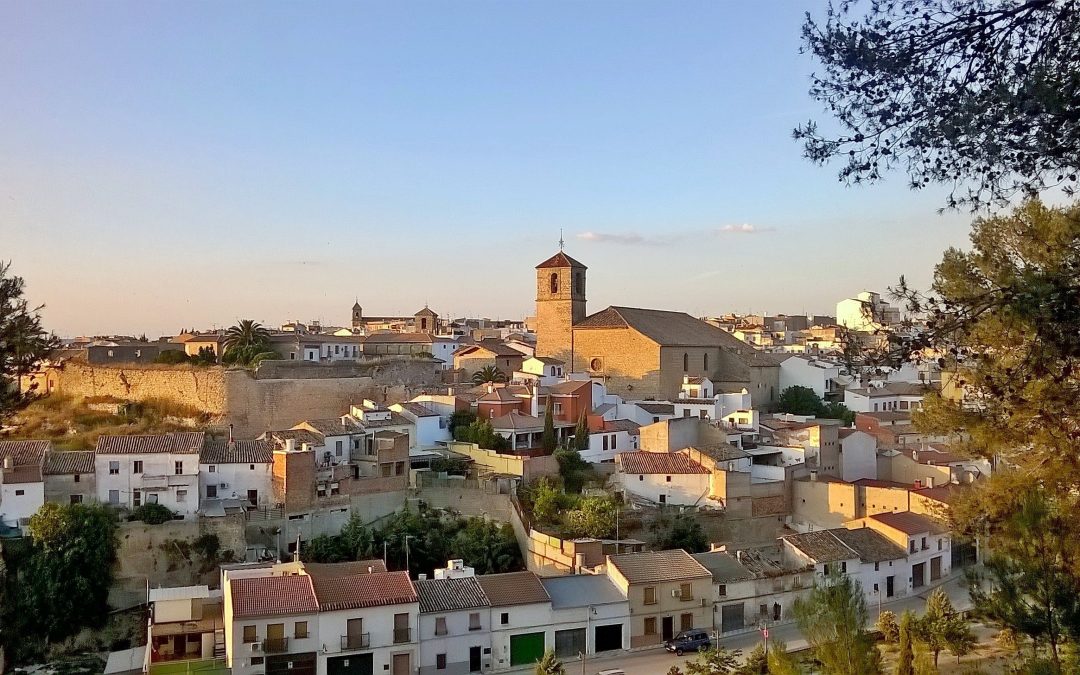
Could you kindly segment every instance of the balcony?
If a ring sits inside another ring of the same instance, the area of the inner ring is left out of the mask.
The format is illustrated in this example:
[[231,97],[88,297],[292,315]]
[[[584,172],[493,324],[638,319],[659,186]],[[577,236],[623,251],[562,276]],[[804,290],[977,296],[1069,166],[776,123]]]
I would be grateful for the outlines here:
[[225,659],[203,659],[172,661],[159,662],[150,664],[149,669],[149,675],[230,675],[231,670],[227,665]]
[[169,484],[169,476],[163,475],[141,474],[141,484],[138,488],[145,490],[164,490],[168,488]]
[[345,635],[341,636],[341,650],[347,650],[369,649],[370,645],[370,633],[361,633],[363,634]]
[[267,638],[262,641],[262,651],[266,653],[280,653],[287,652],[289,647],[289,638],[285,637],[280,638]]
[[411,641],[411,628],[393,628],[393,640],[394,644],[406,643]]

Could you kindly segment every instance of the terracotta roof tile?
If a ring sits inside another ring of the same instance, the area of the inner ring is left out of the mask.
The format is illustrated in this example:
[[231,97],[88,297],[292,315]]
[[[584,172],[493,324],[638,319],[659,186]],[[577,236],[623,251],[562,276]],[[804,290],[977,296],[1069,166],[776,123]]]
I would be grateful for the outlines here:
[[484,607],[489,607],[490,603],[476,577],[467,577],[463,578],[434,579],[415,581],[415,586],[419,600],[421,613],[427,613],[452,611]]
[[781,538],[818,563],[826,563],[859,558],[859,554],[828,530],[818,530],[810,532],[786,536]]
[[344,576],[331,576],[319,575],[311,577],[312,584],[320,611],[332,611],[418,602],[418,597],[407,572],[398,571]]
[[550,602],[550,597],[536,575],[531,572],[524,571],[499,574],[492,574],[476,577],[492,607]]
[[47,475],[88,474],[95,472],[95,451],[51,451],[47,453],[43,472]]
[[682,548],[663,551],[654,551],[608,556],[609,562],[627,579],[630,584],[653,583],[706,577],[711,579],[712,573]]
[[562,268],[569,267],[587,269],[585,265],[572,258],[561,250],[553,256],[537,265],[535,269],[556,268]]
[[708,474],[711,472],[701,465],[691,460],[685,453],[624,452],[616,454],[616,462],[626,474]]
[[41,465],[47,451],[51,450],[51,442],[47,440],[18,440],[14,441],[0,441],[0,459],[11,458],[14,466],[27,465]]
[[96,450],[97,454],[111,455],[116,454],[144,454],[159,453],[182,454],[200,454],[206,438],[204,432],[175,432],[165,434],[149,435],[101,436],[98,440]]
[[297,614],[309,614],[317,612],[319,608],[310,578],[305,575],[290,575],[234,579],[230,583],[234,617],[241,618]]
[[236,440],[231,443],[225,438],[208,438],[204,444],[200,457],[200,464],[224,464],[231,463],[248,464],[269,463],[273,462],[273,453],[270,443],[265,440]]
[[925,532],[932,534],[941,534],[947,531],[931,516],[904,511],[905,512],[889,512],[872,515],[870,519],[877,521],[906,534],[917,534]]

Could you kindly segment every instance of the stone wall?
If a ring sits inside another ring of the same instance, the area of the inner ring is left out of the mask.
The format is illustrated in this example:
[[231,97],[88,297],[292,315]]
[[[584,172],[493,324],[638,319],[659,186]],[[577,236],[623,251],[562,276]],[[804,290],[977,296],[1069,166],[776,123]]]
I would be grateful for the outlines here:
[[[159,399],[194,407],[217,418],[226,412],[226,371],[221,368],[201,368],[188,366],[108,365],[91,365],[78,361],[68,361],[35,377],[35,381],[42,382],[47,378],[51,390],[77,398],[109,396],[126,401]],[[46,389],[42,384],[38,391]]]

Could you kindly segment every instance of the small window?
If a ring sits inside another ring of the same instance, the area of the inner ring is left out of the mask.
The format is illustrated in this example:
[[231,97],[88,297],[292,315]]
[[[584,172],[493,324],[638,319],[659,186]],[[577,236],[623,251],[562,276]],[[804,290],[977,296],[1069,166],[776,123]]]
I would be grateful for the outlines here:
[[343,452],[343,441],[337,440],[335,446],[335,451],[337,456],[342,456]]
[[81,478],[80,474],[74,474],[73,478],[73,482],[77,483],[81,482]]
[[135,460],[133,463],[133,473],[138,474],[143,473],[143,461],[139,460]]
[[643,475],[639,475],[639,481],[643,481],[644,477]]
[[689,368],[689,355],[685,352],[683,355],[683,368],[684,372],[688,372]]
[[403,461],[395,462],[395,475],[404,475],[404,467],[405,465]]
[[211,473],[215,473],[216,471],[216,466],[214,465],[209,465],[208,468],[208,472]]
[[879,562],[875,562],[874,565],[874,569],[875,571],[879,571]]
[[928,548],[927,542],[927,538],[922,536],[921,541],[921,549],[923,550],[927,550]]
[[644,635],[656,635],[656,617],[647,617],[644,621]]
[[551,273],[549,281],[549,288],[551,294],[557,294],[559,288],[558,273]]
[[119,504],[119,490],[109,490],[108,499],[109,503],[114,505]]
[[666,482],[670,483],[672,479],[670,475],[668,476],[666,476]]
[[709,357],[707,352],[703,356],[703,370],[707,372],[708,372],[709,368]]
[[187,490],[182,489],[178,489],[176,493],[176,499],[177,503],[186,503]]
[[308,621],[297,621],[294,625],[294,637],[297,639],[308,638]]
[[260,656],[254,656],[250,659],[250,663],[252,666],[261,665],[264,663],[264,657]]
[[206,494],[207,498],[217,498],[217,485],[207,485],[206,490]]
[[609,449],[609,438],[606,434],[602,438],[602,447],[603,451],[608,451]]
[[183,461],[175,461],[175,475],[183,475]]
[[81,504],[83,501],[83,496],[78,494],[74,494],[69,496],[69,503],[73,505],[76,504]]
[[243,643],[253,643],[257,641],[257,631],[255,625],[245,625],[243,628]]
[[719,596],[721,597],[725,597],[726,595],[726,585],[724,584],[719,584],[717,587],[717,591]]
[[447,657],[446,653],[436,654],[436,670],[442,670],[446,669],[447,663]]
[[942,550],[943,542],[942,538],[938,538],[937,541],[937,550],[940,551]]
[[913,539],[909,541],[909,553],[915,553],[916,551],[916,543]]
[[26,492],[22,489],[16,489],[15,491],[15,495],[18,496],[23,496]]
[[846,561],[841,561],[840,564],[840,570],[842,574],[846,574],[847,572],[847,565]]
[[119,461],[109,461],[109,475],[119,475]]
[[506,612],[502,612],[504,613],[501,613],[500,621],[501,625],[508,625],[509,623],[509,614]]
[[656,588],[651,586],[644,588],[644,592],[643,603],[647,605],[656,604]]
[[447,623],[445,617],[436,617],[434,635],[438,636],[447,635]]
[[688,600],[692,600],[692,588],[690,583],[682,583],[680,586],[680,599],[684,601]]
[[469,631],[481,630],[481,626],[480,613],[475,612],[469,614]]
[[255,466],[256,465],[253,464],[249,465],[249,470],[255,470]]

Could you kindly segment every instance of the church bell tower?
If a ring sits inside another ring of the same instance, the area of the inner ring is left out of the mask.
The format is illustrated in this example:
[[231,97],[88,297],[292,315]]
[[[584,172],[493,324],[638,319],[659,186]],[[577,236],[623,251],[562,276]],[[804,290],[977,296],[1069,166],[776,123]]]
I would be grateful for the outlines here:
[[536,355],[558,358],[566,362],[568,370],[572,370],[571,355],[574,324],[584,319],[586,315],[586,266],[564,253],[560,242],[560,251],[537,266],[537,290],[536,301],[537,335]]

